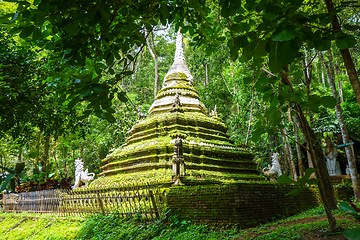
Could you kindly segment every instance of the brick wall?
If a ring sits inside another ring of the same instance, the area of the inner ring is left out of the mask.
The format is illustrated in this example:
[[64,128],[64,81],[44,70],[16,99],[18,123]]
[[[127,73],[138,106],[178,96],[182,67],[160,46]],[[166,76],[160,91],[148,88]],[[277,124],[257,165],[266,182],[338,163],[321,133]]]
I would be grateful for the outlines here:
[[282,216],[288,216],[299,212],[302,210],[319,205],[317,190],[313,189],[305,189],[297,196],[286,196],[284,195],[296,187],[289,185],[282,185],[274,183],[245,182],[239,183],[220,185],[180,186],[171,188],[167,196],[167,204],[172,211],[179,215],[180,219],[209,224],[210,225],[223,226],[235,224],[242,228],[253,226],[273,220]]

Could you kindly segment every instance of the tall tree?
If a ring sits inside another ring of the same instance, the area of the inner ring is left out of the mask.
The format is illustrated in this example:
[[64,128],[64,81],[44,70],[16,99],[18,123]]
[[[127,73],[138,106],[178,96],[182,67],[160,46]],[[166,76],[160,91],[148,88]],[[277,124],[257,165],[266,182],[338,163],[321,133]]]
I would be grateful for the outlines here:
[[[154,66],[155,64],[154,71],[155,75],[154,82],[154,98],[155,98],[158,92],[159,73],[158,67],[159,69],[158,61],[158,57],[156,53],[155,45],[154,40],[154,33],[152,32],[151,31],[148,35],[146,29],[145,30],[145,34],[147,34],[147,36],[145,36],[148,49],[154,61]],[[150,37],[150,41],[149,39]]]
[[337,37],[337,42],[336,40],[337,45],[340,49],[341,54],[347,71],[348,76],[354,91],[356,99],[360,109],[360,82],[354,65],[353,60],[349,51],[349,47],[352,47],[356,42],[354,36],[348,35],[343,32],[339,21],[336,12],[334,5],[332,0],[324,0],[328,11],[333,17],[331,22],[334,32]]
[[[330,77],[328,78],[329,84],[333,97],[337,100],[337,104],[335,107],[336,115],[339,123],[340,131],[341,129],[342,139],[344,144],[349,144],[350,140],[343,116],[341,107],[341,103],[336,89],[335,80],[335,68],[332,53],[330,49],[327,51],[329,60],[330,72]],[[351,146],[347,145],[345,148],[349,169],[354,191],[355,198],[355,202],[358,202],[360,199],[360,179],[356,168],[355,157],[352,150],[351,151]]]

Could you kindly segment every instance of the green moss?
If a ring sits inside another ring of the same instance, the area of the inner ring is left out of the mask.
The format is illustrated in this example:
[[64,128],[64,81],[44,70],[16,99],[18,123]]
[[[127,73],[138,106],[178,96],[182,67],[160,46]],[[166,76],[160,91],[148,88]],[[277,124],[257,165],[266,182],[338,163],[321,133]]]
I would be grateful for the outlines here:
[[101,177],[97,179],[90,184],[90,186],[95,187],[101,185],[109,185],[117,183],[128,183],[132,182],[132,183],[149,181],[170,182],[172,173],[172,169],[166,169],[162,168],[164,169],[152,169],[141,172],[137,172],[136,174],[128,173],[124,173],[111,176]]
[[174,72],[176,73],[169,74],[166,79],[166,80],[173,79],[181,79],[185,80],[187,79],[187,75],[181,72]]
[[[30,236],[34,234],[43,227],[47,225],[51,221],[48,219],[29,218],[24,222],[23,222],[15,228],[5,234],[1,236],[5,239],[28,239]],[[17,220],[20,221],[19,217]]]

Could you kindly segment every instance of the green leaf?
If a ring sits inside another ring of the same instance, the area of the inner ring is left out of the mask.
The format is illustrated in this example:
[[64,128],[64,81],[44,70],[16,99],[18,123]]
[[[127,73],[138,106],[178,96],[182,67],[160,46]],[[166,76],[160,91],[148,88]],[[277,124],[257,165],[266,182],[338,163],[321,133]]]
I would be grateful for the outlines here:
[[64,28],[65,31],[71,36],[76,36],[78,32],[78,25],[76,24],[69,24],[71,25],[66,25]]
[[20,162],[22,163],[17,163],[15,167],[15,169],[16,173],[20,173],[24,170],[25,166],[25,162]]
[[0,189],[0,193],[6,189],[6,187],[11,180],[12,179],[17,175],[15,174],[8,174],[6,178]]
[[289,25],[285,25],[285,26],[278,27],[272,35],[272,38],[270,38],[274,41],[287,41],[295,38],[295,31],[293,27]]
[[110,52],[109,53],[107,56],[106,62],[108,66],[112,65],[112,63],[113,63],[115,59],[113,54]]
[[160,10],[161,13],[164,18],[168,18],[169,17],[169,13],[166,2],[164,3],[165,2],[161,3]]
[[35,28],[33,34],[32,39],[34,40],[38,40],[38,39],[42,38],[42,33],[40,29],[39,28]]
[[91,90],[95,92],[96,93],[102,93],[108,90],[108,87],[102,84],[94,84],[92,85],[91,86]]
[[322,100],[321,102],[324,107],[329,108],[334,108],[337,104],[337,100],[332,96],[324,96],[323,95]]
[[134,61],[134,57],[132,55],[128,54],[126,56],[128,60],[133,61]]
[[229,0],[222,0],[220,1],[221,9],[221,15],[226,18],[229,17],[230,13],[229,4]]
[[239,36],[236,38],[235,45],[239,48],[245,48],[249,43],[246,36]]
[[234,61],[238,58],[239,48],[237,46],[233,46],[230,50],[231,59]]
[[360,28],[360,26],[347,24],[343,24],[345,25],[342,25],[342,27],[348,30],[352,31],[359,30]]
[[320,96],[316,95],[309,95],[308,97],[307,104],[310,109],[314,112],[318,112],[319,111],[318,109],[319,107],[322,103],[322,98]]
[[296,188],[298,189],[294,189],[287,193],[285,196],[291,195],[292,196],[296,196],[300,194],[303,188]]
[[307,168],[305,171],[304,178],[306,176],[310,177],[311,175],[312,174],[316,172],[317,170],[314,168]]
[[85,87],[85,89],[84,87],[80,93],[80,97],[86,97],[90,95],[91,93],[91,89],[87,87]]
[[241,27],[237,24],[232,24],[230,28],[231,28],[231,31],[236,32],[242,32]]
[[82,118],[84,119],[88,117],[92,112],[94,110],[87,110],[83,112]]
[[133,74],[133,71],[126,71],[122,72],[123,75],[128,76]]
[[310,185],[317,185],[320,179],[315,178],[311,178],[307,180],[307,183]]
[[1,169],[3,169],[12,174],[16,173],[15,169],[11,168],[7,168],[2,166],[0,166]]
[[72,109],[79,101],[80,99],[78,96],[74,98],[67,104],[68,109]]
[[253,82],[254,78],[250,77],[244,77],[243,80],[244,80],[244,84],[249,84]]
[[116,120],[112,114],[108,112],[105,112],[104,115],[106,120],[111,123],[115,123],[116,121]]
[[252,138],[251,136],[252,141],[257,142],[260,140],[262,133],[263,135],[266,131],[263,129],[259,127],[257,127],[255,131],[252,134]]
[[0,17],[0,23],[9,23],[9,19],[11,16],[12,18],[14,14],[10,13],[11,14],[7,14]]
[[356,40],[354,36],[350,35],[348,35],[338,38],[336,38],[336,45],[341,49],[345,49],[354,47],[356,44]]
[[15,191],[15,188],[16,182],[15,178],[12,178],[10,181],[10,187],[11,191]]
[[26,19],[31,17],[31,12],[29,10],[25,10],[22,14],[23,17],[26,18]]
[[283,174],[284,175],[279,176],[277,180],[278,183],[293,184],[294,184],[297,182],[293,180],[289,177]]
[[109,21],[111,17],[111,14],[107,8],[100,8],[100,14],[103,20],[104,19],[105,21]]
[[265,41],[261,41],[257,44],[257,48],[256,46],[253,56],[254,54],[254,57],[258,57],[259,58],[264,56],[267,55],[266,47],[266,43]]
[[331,45],[331,41],[328,37],[324,37],[324,34],[320,31],[316,31],[313,35],[312,37],[314,46],[316,50],[323,51],[325,51],[329,49]]
[[339,208],[343,211],[349,213],[357,213],[354,209],[348,202],[344,201],[339,201],[340,205],[339,203]]
[[349,228],[345,229],[344,233],[343,231],[343,236],[348,239],[351,240],[360,240],[360,227],[356,227],[358,228]]
[[24,28],[23,28],[19,36],[22,38],[25,38],[31,35],[33,32],[35,28],[35,26],[31,25],[32,26],[28,26]]
[[126,96],[126,93],[123,91],[117,94],[119,100],[122,102],[126,103],[128,100]]
[[270,41],[270,45],[269,60],[269,68],[273,73],[277,73],[281,71],[282,67],[282,65],[279,54],[279,42],[277,41]]
[[113,108],[109,107],[105,108],[106,111],[110,113],[115,113],[115,110]]

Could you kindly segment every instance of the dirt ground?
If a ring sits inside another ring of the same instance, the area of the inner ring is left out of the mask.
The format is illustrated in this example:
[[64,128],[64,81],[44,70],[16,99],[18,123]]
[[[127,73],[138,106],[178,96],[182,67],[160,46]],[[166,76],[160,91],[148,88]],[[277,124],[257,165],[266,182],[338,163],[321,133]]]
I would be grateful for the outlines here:
[[[324,239],[331,240],[347,240],[341,233],[344,229],[340,227],[339,228],[339,233],[326,233],[319,230],[314,230],[310,231],[302,232],[302,239],[307,240],[320,240]],[[275,229],[281,226],[289,226],[314,222],[327,220],[326,216],[315,216],[317,217],[312,217],[304,218],[287,222],[285,223],[281,223],[277,225],[269,226],[269,227],[265,229],[267,233],[269,231],[267,230]],[[257,231],[257,232],[250,231],[247,235],[245,235],[238,239],[243,239],[247,238],[254,239],[263,235]],[[355,219],[351,216],[338,216],[337,215],[336,220],[346,219],[344,220],[353,220]]]

